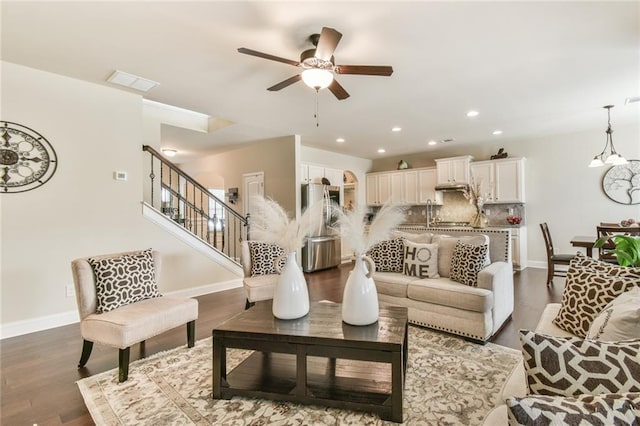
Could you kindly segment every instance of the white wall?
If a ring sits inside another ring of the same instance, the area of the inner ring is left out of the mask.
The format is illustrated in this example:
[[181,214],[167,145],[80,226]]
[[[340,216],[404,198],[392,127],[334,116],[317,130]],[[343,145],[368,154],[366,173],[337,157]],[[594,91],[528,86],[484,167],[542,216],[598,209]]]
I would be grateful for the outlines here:
[[[603,121],[602,131],[589,131],[516,142],[492,142],[475,147],[457,148],[431,153],[423,153],[402,157],[413,167],[434,166],[433,159],[466,154],[472,154],[475,160],[486,160],[502,146],[511,157],[526,157],[526,213],[529,266],[546,267],[546,256],[539,224],[546,221],[549,225],[556,251],[560,253],[573,253],[580,250],[569,245],[571,238],[576,235],[596,235],[596,225],[600,222],[617,222],[624,218],[632,217],[640,221],[640,205],[624,205],[613,202],[604,193],[601,186],[602,178],[607,168],[587,168],[588,163],[604,147],[606,122]],[[640,116],[635,124],[617,127],[614,116],[612,121],[616,150],[628,159],[640,159]],[[374,160],[373,171],[393,170],[401,157]]]
[[[44,185],[30,192],[0,195],[1,271],[0,276],[1,320],[3,338],[16,329],[33,331],[77,320],[75,299],[65,295],[65,286],[72,284],[70,261],[79,257],[152,247],[162,252],[163,266],[159,282],[160,291],[165,293],[239,281],[238,276],[142,217],[143,153],[141,149],[143,137],[142,101],[139,95],[48,73],[2,61],[1,92],[2,119],[23,124],[41,133],[50,141],[57,153],[59,164],[56,174]],[[114,181],[112,175],[115,170],[128,172],[128,181],[122,182]]]

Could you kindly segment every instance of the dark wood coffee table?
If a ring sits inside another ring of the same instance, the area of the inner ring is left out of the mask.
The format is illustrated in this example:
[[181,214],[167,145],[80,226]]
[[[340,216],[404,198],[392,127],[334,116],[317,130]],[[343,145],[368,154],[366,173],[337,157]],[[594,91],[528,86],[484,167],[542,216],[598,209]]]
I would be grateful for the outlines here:
[[[403,391],[408,349],[407,307],[381,307],[379,321],[369,326],[351,326],[341,321],[341,304],[319,302],[311,303],[309,315],[297,320],[279,320],[272,316],[271,301],[260,302],[213,329],[213,399],[229,399],[233,396],[241,396],[290,401],[377,413],[384,420],[402,422]],[[250,349],[256,351],[227,374],[226,359],[226,348]]]

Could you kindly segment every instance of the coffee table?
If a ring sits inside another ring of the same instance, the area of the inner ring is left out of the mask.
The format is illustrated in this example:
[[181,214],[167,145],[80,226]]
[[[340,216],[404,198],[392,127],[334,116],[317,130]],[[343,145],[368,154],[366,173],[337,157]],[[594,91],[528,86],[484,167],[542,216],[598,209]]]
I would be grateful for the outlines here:
[[[290,401],[377,413],[384,420],[402,422],[403,391],[408,352],[407,307],[381,307],[378,322],[368,326],[351,326],[341,321],[341,304],[321,302],[311,302],[309,315],[295,320],[280,320],[273,317],[271,301],[264,301],[226,321],[213,330],[213,398],[224,399],[239,396]],[[227,348],[249,349],[255,351],[231,371],[227,373],[226,358]]]

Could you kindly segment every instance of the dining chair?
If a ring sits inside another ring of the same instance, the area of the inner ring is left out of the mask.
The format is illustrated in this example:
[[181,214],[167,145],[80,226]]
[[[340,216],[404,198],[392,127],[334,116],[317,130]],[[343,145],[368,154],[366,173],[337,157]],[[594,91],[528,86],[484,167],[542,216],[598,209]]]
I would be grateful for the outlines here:
[[[613,226],[607,226],[601,225],[596,227],[597,231],[597,239],[611,237],[618,235],[623,235],[640,236],[640,227],[635,226],[633,227],[623,227],[619,225]],[[606,242],[599,249],[599,260],[611,263],[618,263],[617,259],[613,253],[613,249],[615,248],[615,242],[610,238],[608,238]]]
[[553,283],[553,276],[562,277],[566,277],[566,272],[562,270],[556,270],[555,265],[569,265],[570,261],[575,257],[575,254],[556,254],[554,248],[549,228],[546,222],[540,224],[546,247],[547,261],[548,266],[547,269],[547,286],[551,286]]

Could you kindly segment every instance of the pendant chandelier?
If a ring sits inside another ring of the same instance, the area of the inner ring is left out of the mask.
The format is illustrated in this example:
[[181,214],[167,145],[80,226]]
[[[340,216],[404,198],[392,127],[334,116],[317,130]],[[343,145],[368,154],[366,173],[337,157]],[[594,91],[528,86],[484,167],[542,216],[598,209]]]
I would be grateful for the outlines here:
[[[613,166],[617,165],[626,164],[627,160],[616,152],[613,144],[612,135],[613,131],[611,127],[610,118],[610,111],[615,105],[607,105],[602,108],[607,109],[608,117],[608,126],[606,132],[606,142],[603,151],[595,156],[589,165],[589,167],[600,167],[605,165],[609,165]],[[608,147],[610,151],[606,151]]]

